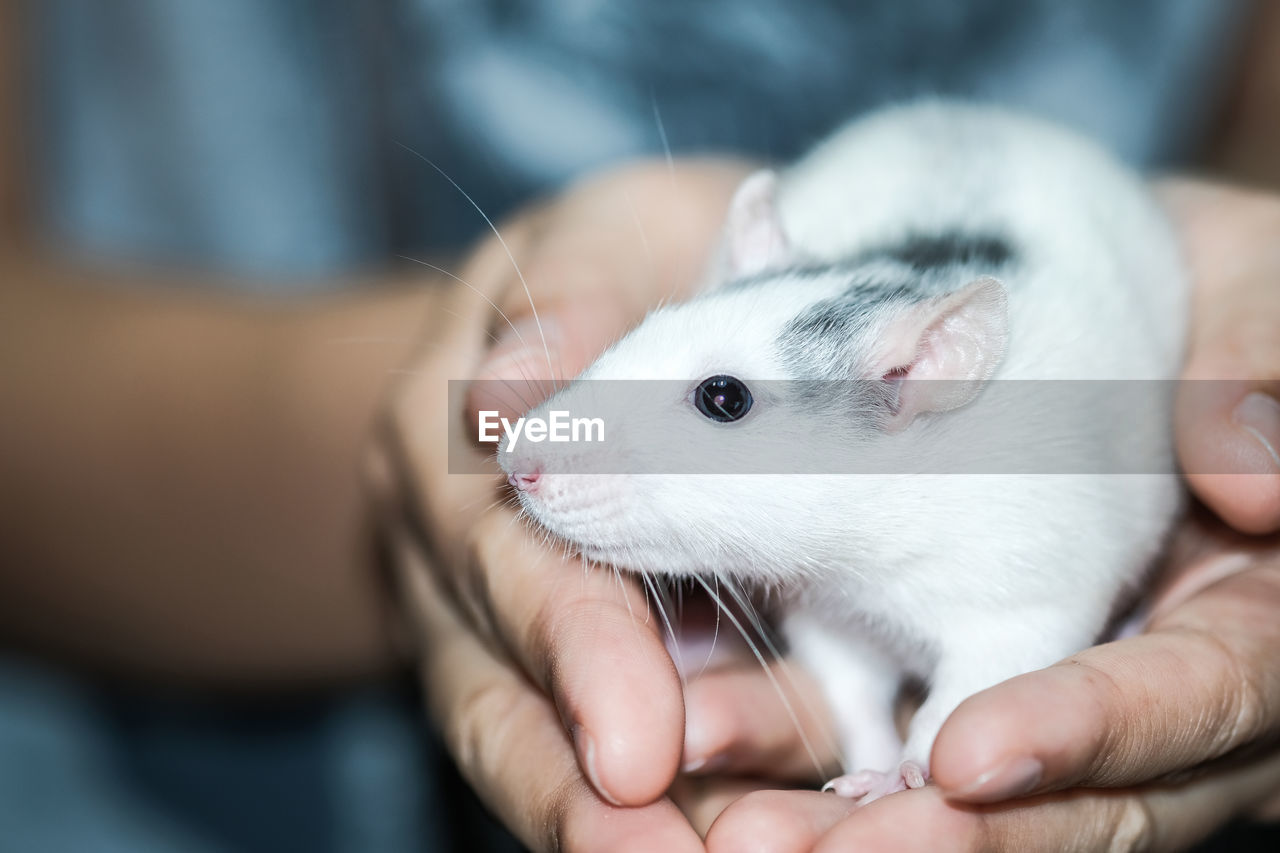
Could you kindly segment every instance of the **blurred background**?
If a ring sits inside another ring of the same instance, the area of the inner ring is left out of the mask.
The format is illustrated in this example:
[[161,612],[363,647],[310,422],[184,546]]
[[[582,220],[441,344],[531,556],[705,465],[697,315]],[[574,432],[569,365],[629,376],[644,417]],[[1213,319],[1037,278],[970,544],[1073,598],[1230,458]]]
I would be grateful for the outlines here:
[[[860,0],[273,0],[15,0],[4,5],[5,251],[12,256],[0,337],[3,440],[0,493],[0,851],[401,851],[505,849],[424,727],[420,698],[390,651],[370,557],[332,553],[367,543],[358,507],[325,505],[319,489],[281,485],[291,474],[274,455],[226,461],[213,440],[167,428],[166,414],[143,407],[101,468],[65,470],[119,412],[146,398],[200,412],[227,364],[256,365],[240,337],[209,332],[214,314],[237,328],[336,306],[387,284],[402,254],[451,261],[487,227],[466,199],[419,155],[439,166],[495,220],[587,170],[669,150],[790,159],[855,114],[902,98],[943,93],[1006,103],[1076,125],[1142,168],[1224,168],[1240,179],[1275,180],[1276,160],[1226,132],[1242,123],[1259,9],[1244,0]],[[176,471],[199,497],[162,500],[164,512],[145,511],[147,483]],[[228,465],[253,486],[239,499],[213,500]],[[167,369],[165,351],[207,347],[195,366]],[[216,411],[209,432],[236,433],[243,413]],[[145,345],[156,357],[141,373],[125,356]],[[290,534],[303,548],[275,542],[282,528],[329,520]],[[181,531],[183,547],[147,549]],[[314,369],[342,373],[331,352]],[[173,334],[148,339],[151,320]]]
[[883,103],[923,94],[952,94],[998,101],[1049,115],[1097,136],[1133,163],[1157,165],[1185,162],[1202,145],[1228,74],[1245,4],[1228,0],[1138,0],[1129,3],[978,0],[959,2],[708,0],[695,4],[641,0],[479,0],[303,0],[198,2],[54,0],[33,5],[30,24],[41,195],[47,223],[62,240],[115,253],[185,258],[238,273],[245,287],[264,276],[293,278],[295,289],[362,265],[384,264],[390,252],[465,245],[484,225],[457,192],[394,143],[403,143],[439,165],[493,218],[591,168],[663,150],[741,152],[783,161],[795,156],[851,116]]

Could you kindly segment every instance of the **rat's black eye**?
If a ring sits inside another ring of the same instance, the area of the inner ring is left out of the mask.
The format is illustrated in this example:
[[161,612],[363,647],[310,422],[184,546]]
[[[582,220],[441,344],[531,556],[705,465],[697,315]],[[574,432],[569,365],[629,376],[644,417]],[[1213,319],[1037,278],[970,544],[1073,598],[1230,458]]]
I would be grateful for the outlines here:
[[694,402],[699,411],[705,416],[718,422],[730,422],[738,420],[745,416],[752,407],[753,399],[748,387],[739,379],[726,375],[719,375],[703,380],[694,392]]

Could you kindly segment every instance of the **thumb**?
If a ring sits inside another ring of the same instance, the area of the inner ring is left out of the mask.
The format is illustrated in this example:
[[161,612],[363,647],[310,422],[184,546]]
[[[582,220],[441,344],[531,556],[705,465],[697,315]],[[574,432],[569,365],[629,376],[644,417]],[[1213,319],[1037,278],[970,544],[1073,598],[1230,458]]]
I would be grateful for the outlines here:
[[1233,527],[1248,533],[1266,533],[1280,528],[1280,333],[1280,255],[1274,247],[1280,242],[1280,197],[1223,188],[1207,189],[1201,186],[1172,197],[1175,205],[1183,205],[1182,216],[1175,208],[1193,277],[1192,324],[1187,366],[1176,398],[1175,423],[1178,456],[1192,488],[1205,503]]
[[496,410],[504,417],[514,418],[523,414],[546,399],[558,388],[578,374],[615,340],[622,336],[636,319],[624,303],[605,294],[584,295],[521,316],[515,315],[496,333],[494,345],[479,369],[468,396],[468,411]]

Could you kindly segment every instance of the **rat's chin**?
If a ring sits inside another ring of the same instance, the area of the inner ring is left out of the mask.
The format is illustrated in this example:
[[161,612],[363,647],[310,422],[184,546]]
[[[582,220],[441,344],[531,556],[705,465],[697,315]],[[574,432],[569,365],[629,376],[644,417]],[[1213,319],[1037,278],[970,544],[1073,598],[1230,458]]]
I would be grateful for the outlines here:
[[633,564],[635,554],[634,550],[621,547],[610,547],[588,533],[578,529],[570,530],[550,519],[522,502],[525,506],[529,521],[541,532],[550,535],[554,541],[566,548],[573,554],[594,562],[605,563],[627,569],[639,569]]
[[639,571],[644,570],[633,564],[634,560],[629,560],[627,555],[615,549],[603,548],[593,544],[569,541],[570,547],[584,558],[590,561],[633,571]]
[[597,539],[566,535],[543,525],[544,530],[550,533],[573,553],[591,562],[632,572],[655,575],[682,576],[707,573],[707,567],[695,564],[689,557],[688,552],[674,550],[669,543],[646,543],[631,541],[619,544],[609,544]]
[[642,553],[646,549],[634,547],[620,548],[603,547],[593,544],[576,543],[569,541],[570,546],[585,559],[598,564],[610,566],[630,572],[653,575],[678,576],[706,573],[705,568],[693,565],[683,554],[663,553],[652,550]]
[[565,488],[565,481],[550,479],[535,491],[520,491],[519,500],[527,519],[570,551],[588,560],[636,572],[671,575],[706,574],[708,566],[695,563],[691,556],[699,549],[691,547],[678,530],[664,527],[657,532],[641,523],[629,494],[618,485],[621,478],[594,477],[575,479],[572,488]]

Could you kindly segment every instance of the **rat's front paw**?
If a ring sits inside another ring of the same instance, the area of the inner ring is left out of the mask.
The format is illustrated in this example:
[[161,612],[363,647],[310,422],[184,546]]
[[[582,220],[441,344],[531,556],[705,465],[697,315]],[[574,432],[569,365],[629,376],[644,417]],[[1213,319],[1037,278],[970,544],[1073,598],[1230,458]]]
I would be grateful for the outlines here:
[[878,771],[866,770],[844,775],[831,780],[824,785],[822,791],[834,791],[838,796],[857,800],[859,805],[865,805],[889,794],[904,790],[923,787],[928,779],[928,771],[915,761],[903,761],[896,771],[886,773]]

